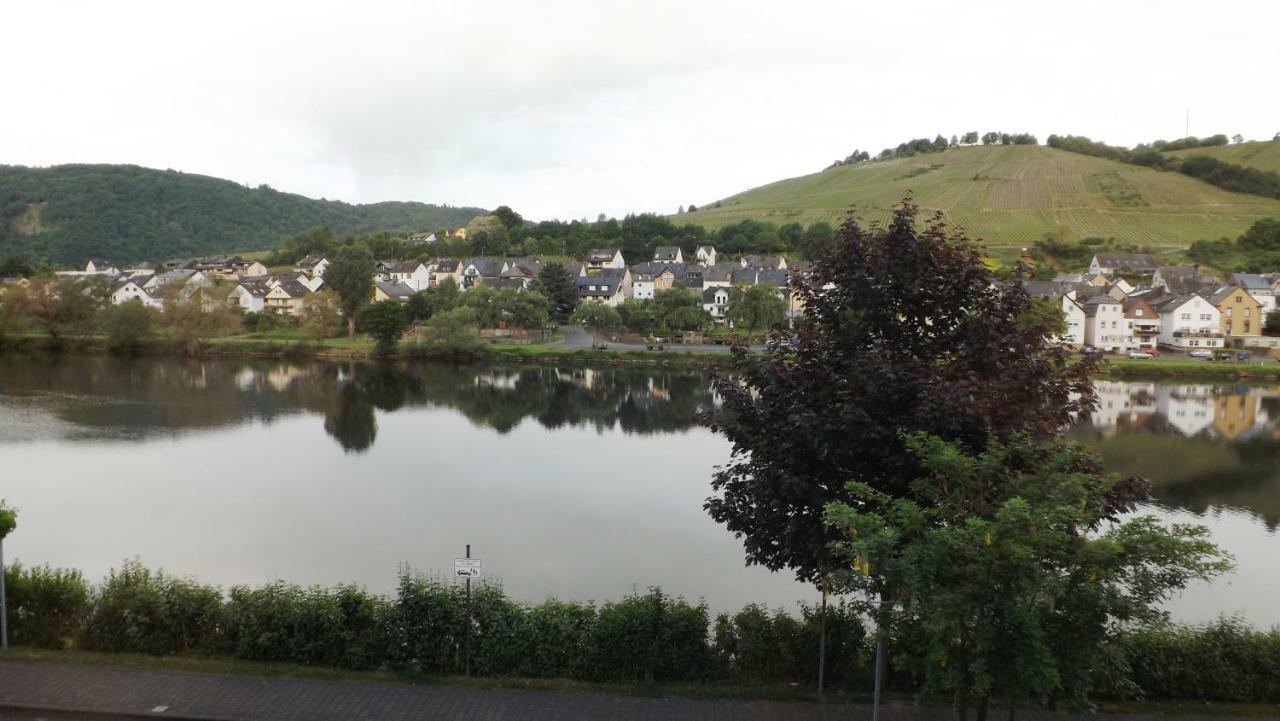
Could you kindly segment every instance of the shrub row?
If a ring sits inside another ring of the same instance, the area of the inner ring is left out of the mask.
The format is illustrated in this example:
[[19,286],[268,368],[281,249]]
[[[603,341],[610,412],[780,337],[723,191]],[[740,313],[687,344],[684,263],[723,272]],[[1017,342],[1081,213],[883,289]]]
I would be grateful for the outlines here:
[[[279,581],[258,588],[234,587],[226,596],[217,588],[149,569],[132,560],[93,587],[77,571],[15,565],[6,570],[6,597],[12,642],[29,646],[159,654],[196,653],[360,670],[380,668],[429,673],[461,673],[467,625],[463,587],[441,579],[402,572],[394,598],[371,594],[359,587],[305,588]],[[754,605],[711,619],[706,606],[671,597],[657,589],[600,605],[551,600],[531,606],[507,599],[500,585],[480,581],[472,585],[471,670],[479,675],[569,678],[597,681],[681,682],[714,680],[735,683],[813,683],[822,613],[803,605],[799,616]],[[1112,636],[1104,678],[1096,686],[1112,695],[1138,694],[1149,698],[1280,703],[1280,628],[1261,632],[1234,618],[1200,626],[1162,625],[1126,631]],[[865,689],[870,682],[871,639],[854,605],[836,601],[827,608],[826,678],[830,686]],[[909,692],[910,678],[894,673],[893,686]]]
[[[78,572],[15,565],[5,572],[14,643],[42,647],[159,654],[201,653],[253,660],[364,669],[384,668],[427,673],[460,673],[463,669],[467,627],[464,591],[459,584],[404,572],[393,599],[352,586],[302,588],[282,581],[255,588],[236,586],[226,596],[217,588],[156,571],[131,560],[93,587]],[[572,678],[585,680],[667,682],[717,680],[740,682],[811,682],[816,672],[816,653],[821,614],[804,606],[800,618],[755,606],[714,619],[714,634],[707,607],[669,596],[657,588],[600,605],[551,600],[535,605],[520,604],[506,597],[500,585],[477,581],[472,590],[471,670],[479,675]],[[827,678],[832,682],[867,678],[863,625],[851,605],[833,604],[828,611]]]

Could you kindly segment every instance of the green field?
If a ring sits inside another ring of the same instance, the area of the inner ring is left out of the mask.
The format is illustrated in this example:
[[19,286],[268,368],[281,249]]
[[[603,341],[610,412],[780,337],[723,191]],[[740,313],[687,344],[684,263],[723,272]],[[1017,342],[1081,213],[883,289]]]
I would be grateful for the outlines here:
[[1183,158],[1195,155],[1209,156],[1216,159],[1262,170],[1280,172],[1280,141],[1253,141],[1237,144],[1175,151],[1165,154],[1171,157]]
[[886,219],[895,203],[911,190],[917,203],[927,211],[941,210],[949,223],[963,227],[970,237],[982,240],[992,256],[1007,256],[1055,231],[1068,240],[1091,236],[1114,237],[1120,242],[1151,246],[1158,252],[1176,251],[1199,239],[1237,236],[1260,217],[1280,217],[1280,201],[1228,192],[1186,176],[1040,146],[978,146],[836,168],[755,188],[679,216],[680,222],[694,222],[713,229],[744,219],[784,223],[841,222],[851,204],[866,221]]

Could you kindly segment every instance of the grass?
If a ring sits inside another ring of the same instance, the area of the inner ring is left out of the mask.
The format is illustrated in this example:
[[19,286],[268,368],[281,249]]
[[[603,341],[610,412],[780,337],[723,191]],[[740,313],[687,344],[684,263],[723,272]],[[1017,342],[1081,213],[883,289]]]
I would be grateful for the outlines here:
[[694,222],[713,230],[743,219],[783,223],[842,222],[851,204],[866,221],[885,220],[908,189],[925,212],[941,210],[948,224],[963,226],[970,237],[982,240],[989,255],[1006,260],[1052,231],[1069,241],[1091,236],[1116,238],[1117,242],[1148,246],[1158,253],[1177,253],[1199,239],[1237,236],[1261,217],[1280,217],[1280,201],[1228,192],[1186,176],[1040,146],[983,146],[952,149],[941,153],[837,167],[755,188],[678,216],[678,222]]
[[1183,358],[1158,358],[1146,359],[1112,358],[1106,360],[1102,367],[1103,375],[1113,377],[1182,378],[1257,379],[1280,379],[1280,363],[1273,361],[1221,362]]
[[1169,157],[1182,158],[1197,155],[1205,156],[1262,170],[1280,172],[1280,141],[1251,141],[1245,143],[1183,150],[1166,153]]

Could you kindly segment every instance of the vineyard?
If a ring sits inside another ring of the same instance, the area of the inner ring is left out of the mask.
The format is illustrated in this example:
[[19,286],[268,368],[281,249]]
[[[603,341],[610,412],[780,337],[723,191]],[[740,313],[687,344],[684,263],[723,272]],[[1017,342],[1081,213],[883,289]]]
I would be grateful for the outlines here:
[[1280,172],[1280,141],[1254,141],[1237,144],[1185,150],[1166,153],[1170,157],[1184,158],[1195,155],[1207,156],[1223,161],[1267,171]]
[[1114,237],[1119,243],[1149,246],[1157,252],[1174,255],[1196,240],[1236,236],[1261,217],[1280,217],[1280,201],[1228,192],[1182,175],[1039,146],[975,146],[912,157],[848,165],[751,189],[681,216],[681,222],[694,222],[713,229],[747,218],[775,223],[841,222],[851,205],[865,221],[884,220],[908,189],[926,212],[941,210],[948,224],[962,226],[970,237],[981,240],[992,256],[1005,257],[1053,232],[1067,241],[1091,236]]

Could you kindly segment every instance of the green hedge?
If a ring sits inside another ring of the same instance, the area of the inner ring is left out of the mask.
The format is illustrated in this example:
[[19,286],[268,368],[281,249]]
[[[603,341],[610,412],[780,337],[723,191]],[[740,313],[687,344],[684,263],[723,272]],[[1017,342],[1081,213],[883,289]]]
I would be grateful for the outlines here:
[[1280,702],[1280,628],[1263,631],[1252,628],[1237,618],[1226,618],[1211,624],[1195,626],[1168,625],[1145,628],[1118,636],[1116,641],[1129,668],[1129,678],[1146,697],[1238,702]]

